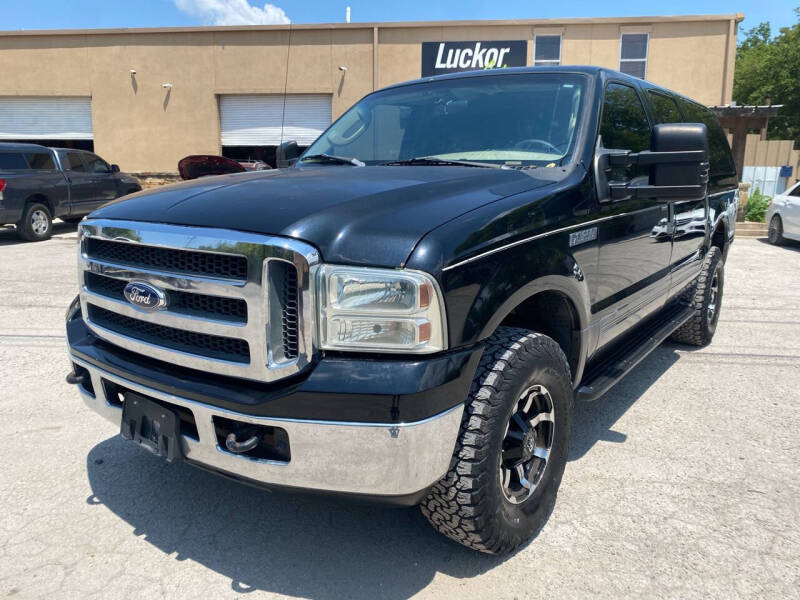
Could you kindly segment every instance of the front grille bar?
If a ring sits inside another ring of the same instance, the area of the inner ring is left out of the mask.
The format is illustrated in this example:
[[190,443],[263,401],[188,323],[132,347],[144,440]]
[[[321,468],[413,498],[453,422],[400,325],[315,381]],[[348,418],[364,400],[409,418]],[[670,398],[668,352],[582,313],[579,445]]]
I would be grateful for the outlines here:
[[[313,328],[313,274],[319,258],[315,248],[292,239],[225,230],[97,219],[82,222],[79,232],[79,276],[83,317],[95,334],[109,342],[152,358],[208,372],[270,382],[296,373],[311,363],[315,355]],[[162,290],[168,299],[166,309],[148,313],[126,301],[123,291],[129,281],[145,282]]]
[[88,307],[88,319],[99,326],[119,334],[148,343],[186,353],[240,363],[250,363],[250,355],[247,341],[240,339],[196,332],[159,325],[113,312],[90,303]]
[[245,256],[207,252],[191,251],[138,244],[127,243],[116,240],[107,240],[95,238],[87,238],[85,250],[88,257],[107,262],[148,269],[158,269],[163,271],[215,277],[224,279],[247,280],[247,260]]
[[[243,324],[247,322],[247,303],[241,298],[230,298],[172,290],[166,292],[168,310],[178,313],[202,318],[223,320]],[[85,285],[88,291],[110,298],[125,302],[124,290],[129,281],[124,279],[118,279],[91,272],[85,272]]]

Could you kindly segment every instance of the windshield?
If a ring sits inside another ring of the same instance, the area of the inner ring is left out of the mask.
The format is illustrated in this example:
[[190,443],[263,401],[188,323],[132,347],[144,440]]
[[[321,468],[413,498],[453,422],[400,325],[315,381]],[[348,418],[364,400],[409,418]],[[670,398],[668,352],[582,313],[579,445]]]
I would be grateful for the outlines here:
[[583,75],[563,73],[497,75],[444,80],[389,89],[365,97],[338,120],[306,151],[305,156],[326,155],[354,158],[369,165],[428,157],[446,160],[473,161],[520,167],[560,165],[573,150],[586,79]]

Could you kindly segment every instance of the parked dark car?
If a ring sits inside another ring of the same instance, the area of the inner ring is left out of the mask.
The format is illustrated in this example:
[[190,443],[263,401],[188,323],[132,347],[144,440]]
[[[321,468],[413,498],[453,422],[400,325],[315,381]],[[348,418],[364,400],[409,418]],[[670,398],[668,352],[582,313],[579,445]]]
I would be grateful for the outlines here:
[[268,170],[271,167],[262,161],[238,161],[218,155],[190,155],[180,160],[178,164],[178,171],[181,179],[186,180],[196,179],[202,177],[212,176],[250,171]]
[[110,165],[97,155],[87,151],[46,147],[33,144],[0,143],[0,225],[15,224],[20,237],[29,241],[47,240],[52,235],[52,222],[55,217],[68,222],[77,222],[91,211],[116,198],[141,190],[141,186],[135,177],[120,172],[118,165]]
[[593,67],[507,69],[432,77],[375,91],[346,112],[288,169],[225,176],[167,187],[105,206],[80,225],[80,295],[68,310],[66,327],[74,382],[87,405],[120,427],[121,435],[170,460],[182,460],[248,483],[417,504],[436,530],[475,550],[501,554],[518,547],[542,528],[553,508],[569,454],[572,403],[597,400],[666,338],[698,347],[711,343],[720,317],[726,256],[734,235],[737,175],[724,132],[711,110],[684,97],[622,73]]

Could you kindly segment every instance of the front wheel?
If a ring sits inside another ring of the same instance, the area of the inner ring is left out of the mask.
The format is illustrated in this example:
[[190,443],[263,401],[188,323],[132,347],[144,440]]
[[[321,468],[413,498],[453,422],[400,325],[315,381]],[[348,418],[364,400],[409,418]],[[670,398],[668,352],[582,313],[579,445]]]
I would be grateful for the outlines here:
[[470,548],[492,554],[507,554],[532,537],[543,526],[552,510],[567,460],[571,427],[572,384],[567,360],[558,344],[549,337],[522,329],[501,327],[489,340],[466,403],[460,431],[448,473],[436,484],[421,505],[422,513],[439,532]]
[[36,202],[26,205],[20,221],[17,225],[18,236],[27,241],[43,241],[49,239],[52,234],[52,218],[49,209],[44,205]]
[[776,214],[771,218],[768,230],[768,240],[770,244],[779,245],[784,242],[782,222],[781,217]]

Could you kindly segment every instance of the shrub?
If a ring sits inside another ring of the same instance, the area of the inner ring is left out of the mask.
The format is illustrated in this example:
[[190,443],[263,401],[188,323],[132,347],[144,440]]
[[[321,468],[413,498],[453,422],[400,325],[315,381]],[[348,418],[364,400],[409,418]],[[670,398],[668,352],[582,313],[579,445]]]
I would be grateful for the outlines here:
[[771,197],[762,194],[757,187],[752,194],[748,198],[744,217],[745,221],[765,223],[766,212],[771,201]]

